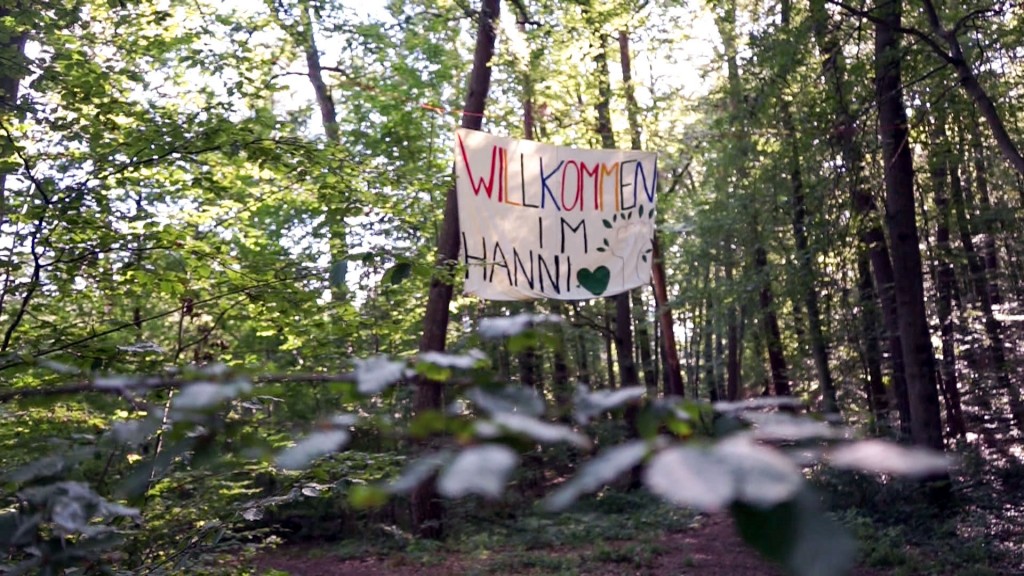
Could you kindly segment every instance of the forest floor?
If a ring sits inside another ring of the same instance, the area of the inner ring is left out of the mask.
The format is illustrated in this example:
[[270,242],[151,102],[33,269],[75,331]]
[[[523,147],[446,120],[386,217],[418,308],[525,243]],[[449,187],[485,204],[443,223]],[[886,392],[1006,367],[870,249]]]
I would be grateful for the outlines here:
[[[618,575],[725,576],[782,576],[782,570],[761,557],[741,541],[730,518],[723,516],[697,517],[683,531],[669,532],[654,540],[639,541],[629,540],[591,543],[584,545],[556,545],[528,550],[514,548],[460,552],[438,550],[436,554],[403,554],[357,558],[346,558],[310,545],[280,548],[256,558],[257,575],[292,576],[448,576],[456,574],[524,574],[533,575],[578,574],[592,576]],[[885,573],[876,570],[858,569],[853,573],[857,576],[877,576]]]

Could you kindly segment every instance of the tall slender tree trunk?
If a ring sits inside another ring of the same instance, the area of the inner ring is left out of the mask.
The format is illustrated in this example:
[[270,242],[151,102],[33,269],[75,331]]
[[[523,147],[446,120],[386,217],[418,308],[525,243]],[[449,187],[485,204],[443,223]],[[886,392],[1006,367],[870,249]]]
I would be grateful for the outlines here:
[[988,181],[988,168],[985,149],[981,142],[980,133],[976,123],[971,123],[971,154],[974,173],[974,184],[979,200],[981,216],[980,220],[981,224],[979,232],[983,233],[982,248],[986,273],[988,280],[989,299],[994,306],[1002,302],[1001,293],[999,287],[999,273],[998,253],[995,240],[998,231],[998,223],[993,216],[993,210],[991,202]]
[[617,385],[617,381],[615,369],[614,340],[614,334],[612,320],[614,309],[610,301],[606,300],[603,303],[603,313],[604,329],[603,336],[605,348],[605,362],[607,374],[607,386],[614,389]]
[[871,274],[870,261],[864,250],[858,256],[858,296],[860,307],[860,316],[859,329],[867,375],[866,386],[869,407],[872,417],[871,431],[881,434],[888,430],[889,399],[884,384],[881,363],[881,348],[879,334],[880,319],[877,308],[877,299]]
[[[726,313],[726,384],[725,388],[726,400],[735,402],[740,396],[740,374],[741,368],[739,342],[740,336],[736,307],[734,303],[728,301]],[[724,268],[724,276],[727,286],[732,287],[733,278],[732,264],[727,262]]]
[[714,304],[709,292],[705,301],[705,323],[702,331],[703,345],[702,359],[703,369],[703,381],[708,394],[708,399],[713,402],[718,400],[716,376],[715,372],[713,347],[714,331]]
[[[619,375],[622,387],[639,386],[639,375],[633,353],[632,309],[629,291],[611,297],[615,310],[614,337],[616,352],[616,360],[619,367]],[[611,123],[610,109],[612,92],[610,84],[610,75],[606,52],[607,46],[604,36],[598,33],[598,50],[595,59],[599,85],[599,98],[595,107],[598,118],[597,131],[601,138],[603,148],[614,149],[616,145]]]
[[[657,317],[663,334],[665,369],[668,375],[666,394],[681,396],[683,392],[682,381],[679,369],[678,350],[674,335],[674,325],[671,309],[668,304],[665,286],[665,271],[657,236],[653,237],[652,268],[652,282],[654,290]],[[630,128],[632,150],[642,150],[639,116],[639,106],[636,100],[632,79],[631,58],[629,36],[627,30],[620,30],[618,34],[621,66],[627,104],[627,116]],[[655,368],[650,362],[650,346],[645,314],[638,327],[637,335],[641,348],[641,361],[644,367],[645,381],[649,388],[656,385]],[[639,293],[634,292],[634,308],[640,298]]]
[[[424,319],[424,328],[419,347],[421,352],[445,350],[449,317],[449,307],[452,297],[451,270],[457,261],[459,248],[459,230],[457,196],[453,185],[447,192],[443,223],[438,246],[438,265],[441,269],[431,280]],[[500,13],[500,0],[483,0],[479,18],[473,61],[461,124],[464,128],[480,130],[491,76],[490,64],[494,54],[497,21]],[[418,532],[423,537],[438,538],[443,534],[443,508],[432,479],[418,486],[412,495],[412,518]],[[442,383],[421,377],[417,382],[413,408],[419,413],[442,409]]]
[[[768,266],[768,256],[761,233],[761,228],[756,219],[751,223],[750,230],[755,239],[753,254],[753,270],[759,286],[758,297],[766,346],[768,355],[772,386],[776,394],[788,396],[792,393],[777,314]],[[740,77],[736,38],[736,7],[734,2],[728,5],[726,10],[715,19],[724,47],[724,56],[726,61],[729,109],[738,127],[735,133],[735,145],[741,150],[740,155],[743,159],[737,170],[736,181],[742,185],[747,179],[748,169],[745,163],[746,154],[752,148],[748,135],[743,132],[740,122],[746,108],[743,96],[743,88]]]
[[[523,108],[523,137],[528,140],[533,140],[535,131],[533,111],[534,107],[533,96],[534,92],[532,62],[532,57],[526,69],[522,71],[520,80],[523,90],[522,104]],[[542,365],[539,360],[537,350],[531,346],[525,348],[517,354],[520,368],[520,380],[522,384],[541,392],[540,386],[542,379]],[[525,23],[528,19],[528,14],[520,13],[517,23],[517,27],[520,34],[526,35],[526,28]],[[532,312],[536,310],[536,303],[530,302],[523,306],[527,311]]]
[[945,401],[947,430],[952,437],[961,437],[966,433],[959,390],[953,309],[953,295],[956,284],[955,270],[951,261],[950,234],[950,210],[948,194],[949,178],[947,167],[951,154],[942,112],[936,114],[932,146],[929,158],[934,205],[936,209],[935,286],[937,297],[936,306],[940,328],[942,348],[942,361],[940,365],[943,397]]
[[901,26],[902,0],[892,0],[878,8],[879,20],[875,26],[875,66],[879,132],[881,141],[886,195],[886,223],[892,243],[891,250],[894,269],[898,271],[894,283],[898,308],[911,420],[911,438],[914,443],[940,450],[944,447],[934,358],[926,316],[919,235],[916,224],[913,161],[902,89],[901,60],[898,32]]
[[[817,375],[822,401],[822,410],[827,414],[837,414],[839,410],[834,383],[829,365],[828,352],[828,343],[823,329],[814,266],[814,254],[809,242],[807,230],[807,212],[805,190],[800,159],[800,147],[789,101],[784,98],[780,100],[782,129],[789,146],[789,159],[790,197],[797,264],[801,274],[800,280],[803,285],[803,303],[806,308],[811,351]],[[781,22],[783,27],[787,28],[791,27],[792,9],[791,0],[783,0],[781,4]]]
[[669,305],[664,267],[664,259],[656,233],[655,235],[652,257],[654,263],[652,266],[653,284],[661,337],[665,384],[665,395],[684,397],[685,391],[672,311]]
[[933,0],[920,0],[921,4],[932,30],[941,41],[945,41],[948,47],[948,52],[939,51],[940,55],[955,69],[959,83],[974,102],[979,112],[989,126],[998,148],[1009,163],[1019,174],[1024,175],[1024,157],[1008,132],[994,102],[980,83],[970,62],[965,55],[959,42],[957,29],[948,30],[943,26]]
[[828,414],[835,414],[839,412],[834,382],[830,370],[828,356],[828,345],[823,329],[816,283],[816,275],[813,264],[813,253],[809,243],[806,224],[807,214],[805,194],[796,131],[788,103],[782,102],[782,120],[783,130],[790,142],[790,173],[792,220],[795,243],[797,264],[801,274],[800,280],[803,285],[803,302],[806,310],[811,351],[818,379],[822,403],[822,411]]
[[889,368],[892,376],[892,390],[900,420],[900,431],[905,438],[910,436],[910,406],[906,382],[902,342],[899,329],[899,316],[896,301],[894,283],[895,274],[886,238],[880,223],[879,211],[875,200],[863,184],[864,154],[855,138],[858,131],[846,92],[846,68],[844,55],[835,33],[830,30],[828,13],[825,8],[825,0],[810,0],[810,10],[815,40],[824,58],[823,71],[832,89],[835,118],[833,135],[839,142],[848,183],[852,208],[859,221],[859,240],[868,252],[874,281],[874,292],[879,299],[887,342]]
[[[341,134],[333,94],[323,77],[323,67],[316,39],[316,28],[313,18],[313,7],[307,2],[301,2],[297,8],[298,28],[295,32],[296,40],[302,48],[307,66],[307,75],[313,89],[327,141],[336,146],[341,144]],[[329,278],[333,302],[343,301],[348,290],[345,281],[345,272],[347,268],[347,252],[346,223],[340,206],[333,202],[326,202],[325,224],[328,232],[328,245],[330,256],[330,265]]]
[[783,349],[781,333],[774,304],[767,264],[767,253],[763,246],[759,244],[755,248],[755,257],[754,268],[760,281],[759,299],[764,325],[765,340],[771,373],[771,380],[775,396],[788,396],[792,394],[787,365]]
[[998,387],[1007,395],[1012,416],[1018,429],[1024,431],[1024,405],[1018,385],[1010,378],[1010,370],[1005,349],[1002,322],[995,316],[988,279],[983,259],[974,245],[973,234],[968,216],[967,204],[958,161],[955,156],[951,156],[950,178],[952,202],[961,246],[966,256],[971,285],[981,310],[987,341],[987,349],[992,365]]

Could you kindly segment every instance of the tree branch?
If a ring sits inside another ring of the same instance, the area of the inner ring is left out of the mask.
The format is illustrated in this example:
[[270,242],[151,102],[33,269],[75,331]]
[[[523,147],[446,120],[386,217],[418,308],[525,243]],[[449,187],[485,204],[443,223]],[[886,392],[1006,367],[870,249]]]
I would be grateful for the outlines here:
[[[914,28],[901,26],[894,29],[898,32],[917,38],[929,46],[934,53],[948,63],[955,64],[946,49],[935,39],[925,32]],[[840,0],[827,0],[827,2],[845,11],[850,14],[867,20],[877,25],[879,24],[888,26],[890,24],[882,18],[873,14],[873,10],[862,10],[844,3]]]
[[1020,174],[1024,176],[1024,158],[1013,139],[1008,132],[993,101],[979,81],[972,68],[967,61],[956,34],[956,28],[948,31],[943,27],[933,0],[920,0],[935,34],[945,39],[950,51],[949,60],[957,70],[959,83],[974,101],[979,111],[989,125],[998,147],[1006,159]]

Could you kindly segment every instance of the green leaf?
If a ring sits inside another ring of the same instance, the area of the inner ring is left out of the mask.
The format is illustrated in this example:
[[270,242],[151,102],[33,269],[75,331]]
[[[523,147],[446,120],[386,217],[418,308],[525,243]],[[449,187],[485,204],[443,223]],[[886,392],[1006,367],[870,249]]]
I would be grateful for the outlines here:
[[622,388],[615,390],[599,390],[591,392],[587,387],[581,384],[577,386],[577,390],[574,396],[574,418],[581,424],[586,424],[594,417],[607,411],[618,408],[628,403],[636,402],[646,394],[646,388],[642,386],[637,386]]
[[390,494],[402,494],[409,493],[432,476],[435,472],[449,461],[452,455],[450,451],[446,450],[426,455],[416,460],[404,468],[400,476],[382,489]]
[[604,226],[609,229],[613,228],[613,227],[612,223],[608,220],[607,219],[603,219],[602,221]]
[[827,514],[812,491],[805,488],[789,501],[767,509],[763,509],[741,503],[735,504],[731,509],[742,539],[770,559],[783,564],[789,572],[798,576],[840,576],[849,572],[856,560],[856,544],[847,531]]
[[500,444],[486,444],[478,446],[473,446],[463,450],[438,478],[437,488],[440,494],[449,498],[457,498],[472,494],[476,494],[491,499],[497,499],[503,493],[509,477],[519,462],[519,457],[510,447]]
[[677,505],[696,509],[705,512],[712,512],[722,509],[731,503],[736,494],[736,488],[733,473],[727,465],[706,450],[687,447],[675,447],[663,450],[654,456],[644,472],[644,484],[655,494]]
[[350,505],[357,509],[362,509],[377,508],[386,504],[389,499],[389,495],[387,491],[379,487],[363,485],[355,485],[350,488],[348,492],[348,501]]
[[545,406],[542,398],[533,388],[516,385],[511,385],[496,389],[472,388],[465,397],[492,415],[507,412],[524,414],[532,416],[539,416],[544,413]]
[[572,444],[582,449],[590,448],[590,440],[585,436],[564,425],[550,423],[539,420],[531,416],[510,412],[501,412],[493,415],[492,419],[478,421],[475,428],[478,436],[482,438],[495,438],[507,433],[522,435],[542,444],[564,442]]
[[340,449],[348,443],[350,435],[346,430],[336,429],[322,430],[314,432],[294,445],[281,452],[275,459],[275,464],[279,467],[286,470],[297,470],[306,468],[316,459]]
[[568,507],[584,494],[593,492],[614,480],[641,462],[648,452],[647,443],[641,440],[635,440],[608,449],[584,464],[572,479],[564,483],[544,500],[544,508],[550,511],[559,511]]

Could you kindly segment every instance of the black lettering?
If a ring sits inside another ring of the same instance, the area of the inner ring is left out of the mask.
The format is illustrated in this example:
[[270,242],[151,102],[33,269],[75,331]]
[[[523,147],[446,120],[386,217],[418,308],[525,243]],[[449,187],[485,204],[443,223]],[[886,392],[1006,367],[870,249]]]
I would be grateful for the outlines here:
[[576,226],[573,226],[567,222],[564,218],[560,218],[561,222],[560,231],[561,229],[561,253],[566,253],[566,227],[573,233],[578,233],[582,228],[583,238],[583,245],[584,255],[589,252],[586,223],[586,220],[580,220]]
[[530,289],[534,289],[535,283],[533,255],[533,250],[529,251],[529,255],[527,260],[530,264],[529,271],[527,271],[524,263],[517,249],[513,246],[514,274],[514,285],[518,287],[519,285],[520,271],[522,271],[525,281]]
[[537,267],[539,270],[538,276],[541,293],[546,293],[544,278],[546,276],[555,294],[561,294],[561,289],[559,281],[560,263],[560,259],[559,255],[553,255],[554,273],[552,274],[551,269],[541,253],[537,253]]
[[[493,283],[493,279],[496,267],[504,268],[508,278],[508,284],[512,285],[513,283],[511,270],[504,252],[499,243],[495,243],[492,253],[491,264],[491,273],[488,281]],[[500,252],[500,262],[498,256]]]
[[[464,264],[466,265],[465,278],[468,279],[470,274],[470,260],[474,261],[481,264],[485,264],[487,252],[486,247],[486,238],[481,237],[482,251],[480,256],[471,255],[469,250],[467,237],[465,232],[462,232],[462,238],[463,244],[462,251]],[[483,273],[484,279],[487,280],[486,268],[484,266],[480,266],[480,268]]]
[[520,153],[520,158],[521,192],[521,203],[523,207],[539,208],[539,205],[532,204],[527,201],[526,197],[525,174],[525,168],[524,155]]

